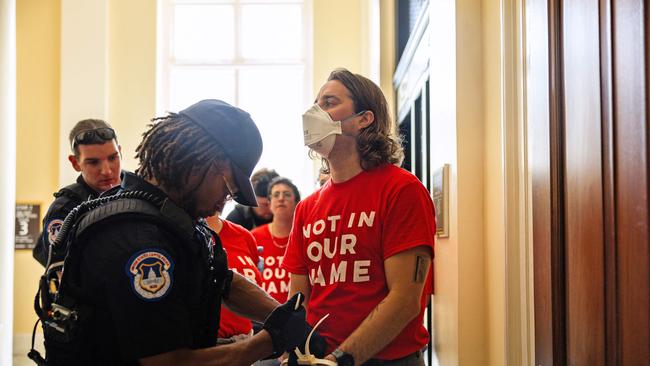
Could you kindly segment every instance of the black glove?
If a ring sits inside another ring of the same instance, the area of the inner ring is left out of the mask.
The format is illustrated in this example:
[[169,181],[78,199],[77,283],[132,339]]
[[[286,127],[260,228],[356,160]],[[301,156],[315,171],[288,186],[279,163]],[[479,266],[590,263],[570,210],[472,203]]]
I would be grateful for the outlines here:
[[[325,340],[316,330],[312,335],[309,343],[310,353],[316,357],[320,359],[324,358],[327,354],[327,345]],[[295,350],[289,350],[288,366],[298,366],[298,357],[295,352]],[[305,347],[306,339],[298,347],[301,353],[304,354],[306,353]]]
[[275,308],[265,321],[263,327],[270,335],[272,340],[274,353],[271,357],[278,357],[286,351],[294,349],[295,347],[304,342],[308,334],[311,329],[305,320],[306,313],[304,308],[301,304],[304,297],[301,293],[297,293],[285,303]]

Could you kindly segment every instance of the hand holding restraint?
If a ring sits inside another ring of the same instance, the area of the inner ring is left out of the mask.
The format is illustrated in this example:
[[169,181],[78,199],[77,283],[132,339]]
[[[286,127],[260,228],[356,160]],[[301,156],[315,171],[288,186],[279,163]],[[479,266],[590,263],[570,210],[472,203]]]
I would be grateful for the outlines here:
[[304,342],[311,328],[305,320],[306,312],[302,304],[304,297],[302,293],[296,293],[290,300],[274,309],[265,321],[263,327],[270,335],[272,340],[274,353],[272,357],[278,357],[283,353],[294,348]]
[[280,365],[284,366],[311,365],[312,366],[337,366],[337,362],[322,358],[326,353],[326,344],[325,339],[315,332],[316,328],[330,315],[326,314],[314,327],[311,331],[305,342],[304,349],[301,347],[297,347],[294,351],[290,353],[288,358],[284,360]]

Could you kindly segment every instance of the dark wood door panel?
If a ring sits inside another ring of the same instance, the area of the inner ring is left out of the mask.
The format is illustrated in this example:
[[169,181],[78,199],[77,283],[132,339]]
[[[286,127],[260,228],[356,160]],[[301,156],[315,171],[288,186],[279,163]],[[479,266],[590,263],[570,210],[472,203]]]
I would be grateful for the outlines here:
[[[527,115],[529,126],[532,177],[534,269],[535,279],[536,365],[650,365],[650,128],[648,124],[649,88],[650,9],[646,1],[637,0],[525,0],[527,41]],[[548,77],[545,85],[539,80]]]
[[529,128],[530,166],[532,173],[533,226],[535,321],[535,364],[541,366],[564,365],[566,358],[566,348],[564,258],[564,208],[563,199],[564,163],[563,140],[564,103],[562,77],[561,0],[526,0],[527,79],[526,110]]
[[648,98],[647,84],[648,79],[647,38],[647,27],[643,1],[613,1],[613,63],[615,67],[614,90],[615,148],[616,217],[618,314],[618,354],[621,365],[650,365],[650,251],[648,199],[649,184],[648,153],[648,118],[647,114]]
[[567,357],[569,365],[605,365],[605,292],[602,190],[600,81],[599,13],[597,0],[582,0],[563,2],[563,45],[565,112],[565,157],[566,281],[567,321]]
[[612,0],[600,0],[600,16],[601,100],[602,128],[603,200],[603,228],[605,263],[605,276],[606,360],[608,365],[618,365],[618,314],[617,283],[618,273],[616,241],[616,196],[614,152],[615,147],[614,138],[613,93],[612,31]]

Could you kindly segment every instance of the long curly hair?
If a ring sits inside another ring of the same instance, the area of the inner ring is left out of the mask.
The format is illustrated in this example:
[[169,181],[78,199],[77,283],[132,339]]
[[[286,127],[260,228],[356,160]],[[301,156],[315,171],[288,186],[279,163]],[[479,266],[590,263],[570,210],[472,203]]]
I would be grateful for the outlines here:
[[136,159],[139,159],[140,165],[135,171],[137,175],[145,179],[153,179],[165,190],[179,192],[186,196],[198,187],[187,187],[190,177],[194,175],[199,175],[203,178],[199,181],[199,186],[213,163],[221,170],[229,161],[224,151],[202,128],[183,116],[175,113],[171,113],[164,117],[153,118],[148,130],[143,135],[143,139],[136,150]]
[[[372,81],[361,75],[352,73],[343,67],[332,71],[328,78],[328,81],[336,80],[342,83],[349,91],[354,104],[354,112],[358,113],[365,110],[374,112],[374,122],[362,130],[357,138],[357,145],[362,169],[369,170],[386,163],[399,164],[403,161],[404,155],[401,138],[393,131],[393,123],[389,113],[387,101],[380,88]],[[323,158],[321,171],[329,174],[329,166]]]

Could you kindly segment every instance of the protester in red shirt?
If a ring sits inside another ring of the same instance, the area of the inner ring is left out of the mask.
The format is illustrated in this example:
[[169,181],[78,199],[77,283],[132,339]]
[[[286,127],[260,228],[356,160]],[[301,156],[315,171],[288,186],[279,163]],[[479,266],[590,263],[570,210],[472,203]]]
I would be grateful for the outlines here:
[[300,199],[299,189],[286,177],[276,177],[270,182],[268,188],[271,213],[273,213],[273,219],[271,223],[255,228],[252,232],[258,244],[263,247],[262,255],[264,267],[262,271],[262,288],[280,303],[286,302],[289,288],[289,277],[286,271],[280,267],[284,256],[292,224],[296,206]]
[[318,328],[319,334],[325,338],[329,354],[326,358],[335,361],[341,366],[360,365],[366,362],[391,361],[390,365],[424,365],[421,349],[427,344],[429,334],[423,325],[423,314],[432,289],[430,265],[433,257],[435,228],[434,207],[426,188],[409,172],[397,166],[404,159],[401,144],[392,132],[392,123],[385,98],[378,86],[363,76],[339,69],[332,72],[320,90],[315,104],[303,116],[304,143],[321,156],[325,171],[330,173],[330,180],[298,205],[283,265],[290,274],[290,295],[299,291],[306,294],[308,321],[313,327],[323,316],[330,315]]
[[[233,270],[259,286],[261,286],[261,275],[257,267],[259,258],[255,239],[249,231],[239,225],[220,218],[218,213],[218,214],[207,219],[209,225],[218,235],[227,254],[227,260],[229,269]],[[252,322],[246,318],[240,316],[231,311],[224,305],[222,304],[220,325],[218,333],[219,342],[224,343],[232,342],[252,336]]]

